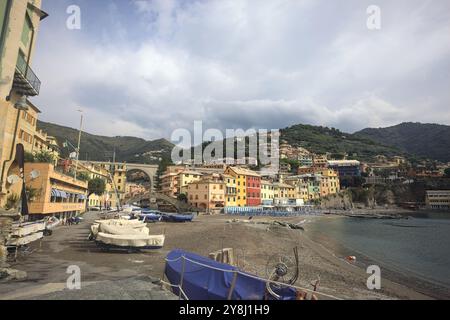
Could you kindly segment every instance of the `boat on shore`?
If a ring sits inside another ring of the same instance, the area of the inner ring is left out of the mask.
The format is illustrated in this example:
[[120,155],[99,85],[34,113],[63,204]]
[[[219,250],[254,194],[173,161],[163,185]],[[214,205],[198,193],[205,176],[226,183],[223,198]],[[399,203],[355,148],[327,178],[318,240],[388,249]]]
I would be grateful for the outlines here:
[[26,222],[16,223],[12,225],[12,230],[10,238],[7,242],[7,247],[19,247],[27,245],[44,237],[44,232],[46,228],[46,223],[43,219],[39,221],[31,222]]
[[192,222],[194,218],[194,215],[192,214],[179,214],[163,213],[162,216],[162,221],[169,222],[181,223],[186,222]]
[[276,299],[285,300],[296,300],[298,296],[298,290],[289,286],[283,286],[275,290],[276,297],[273,296],[268,289],[268,285],[269,281],[248,273],[242,271],[237,267],[228,264],[217,262],[208,258],[182,250],[177,249],[170,252],[166,257],[165,276],[169,281],[174,293],[190,300],[272,300]]
[[163,235],[157,235],[135,234],[110,234],[101,232],[96,235],[96,241],[99,246],[110,249],[140,250],[149,249],[160,249],[164,246],[165,236]]
[[91,227],[91,232],[90,239],[95,241],[98,246],[104,249],[123,249],[128,251],[148,249],[161,249],[164,245],[165,235],[149,235],[150,231],[144,222],[137,220],[112,219],[110,220],[97,220]]

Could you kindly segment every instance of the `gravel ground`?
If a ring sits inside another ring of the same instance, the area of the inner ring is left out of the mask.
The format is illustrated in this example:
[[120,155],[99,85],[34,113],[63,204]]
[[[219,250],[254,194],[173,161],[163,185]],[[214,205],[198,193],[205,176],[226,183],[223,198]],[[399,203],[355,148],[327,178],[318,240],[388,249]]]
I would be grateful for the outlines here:
[[[320,278],[319,291],[345,299],[420,299],[429,298],[412,289],[383,279],[383,286],[381,291],[371,291],[366,288],[367,275],[364,270],[348,263],[336,256],[330,251],[306,237],[304,231],[250,223],[228,223],[229,216],[200,216],[191,223],[180,224],[158,223],[149,225],[151,234],[166,233],[166,242],[163,249],[138,253],[108,252],[101,251],[93,242],[87,240],[91,223],[98,217],[98,213],[86,213],[84,222],[76,226],[63,226],[54,231],[53,235],[33,244],[30,251],[19,254],[17,262],[11,264],[13,268],[26,271],[28,275],[27,281],[0,283],[0,299],[58,298],[111,299],[156,299],[163,298],[157,293],[146,292],[153,284],[144,278],[149,276],[162,278],[164,270],[164,258],[171,249],[178,248],[205,255],[223,248],[233,248],[240,267],[246,271],[266,277],[266,265],[270,257],[279,253],[292,256],[293,247],[299,247],[300,275],[297,285],[311,288],[311,282]],[[71,293],[63,291],[68,275],[65,270],[71,265],[77,265],[81,268],[82,291]],[[314,219],[314,217],[281,218],[281,220],[296,223],[304,219]],[[109,290],[118,292],[113,294],[104,294]],[[266,220],[255,217],[254,221]]]

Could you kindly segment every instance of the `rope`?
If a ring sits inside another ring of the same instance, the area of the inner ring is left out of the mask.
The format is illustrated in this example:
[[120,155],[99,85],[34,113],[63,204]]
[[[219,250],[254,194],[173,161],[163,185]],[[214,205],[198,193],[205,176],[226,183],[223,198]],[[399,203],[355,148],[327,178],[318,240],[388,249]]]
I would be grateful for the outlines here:
[[185,293],[181,286],[177,285],[174,285],[168,282],[163,281],[165,280],[160,280],[161,283],[167,285],[171,287],[175,287],[178,288],[184,297],[185,300],[189,300],[189,299]]

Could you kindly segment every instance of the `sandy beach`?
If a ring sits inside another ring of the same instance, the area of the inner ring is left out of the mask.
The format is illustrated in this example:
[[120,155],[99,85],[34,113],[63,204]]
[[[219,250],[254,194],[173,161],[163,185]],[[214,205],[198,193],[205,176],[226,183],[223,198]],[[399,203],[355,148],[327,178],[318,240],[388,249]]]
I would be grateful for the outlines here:
[[[322,244],[312,241],[307,235],[307,231],[289,229],[284,227],[260,224],[255,223],[264,220],[275,220],[271,218],[254,218],[251,223],[229,223],[230,219],[238,217],[222,216],[199,216],[191,223],[182,224],[158,223],[149,225],[152,234],[166,233],[166,242],[163,249],[138,253],[106,252],[102,251],[92,242],[87,240],[90,223],[98,217],[98,212],[85,214],[85,222],[76,226],[66,226],[58,228],[53,235],[33,244],[29,251],[19,254],[17,262],[10,264],[13,268],[26,271],[29,277],[25,281],[0,283],[0,299],[24,299],[37,297],[43,294],[63,290],[67,277],[66,270],[69,265],[77,265],[81,268],[82,285],[109,280],[117,280],[141,276],[163,277],[164,268],[164,258],[171,249],[180,248],[203,255],[225,248],[233,248],[240,268],[266,278],[266,265],[270,256],[281,253],[292,256],[293,247],[299,247],[300,275],[296,285],[312,289],[311,282],[320,279],[319,291],[343,299],[431,299],[429,295],[418,292],[413,286],[399,284],[383,278],[381,290],[367,290],[366,283],[368,275],[363,268],[350,263]],[[303,220],[321,219],[322,217],[304,216],[277,219],[286,222],[297,223]]]

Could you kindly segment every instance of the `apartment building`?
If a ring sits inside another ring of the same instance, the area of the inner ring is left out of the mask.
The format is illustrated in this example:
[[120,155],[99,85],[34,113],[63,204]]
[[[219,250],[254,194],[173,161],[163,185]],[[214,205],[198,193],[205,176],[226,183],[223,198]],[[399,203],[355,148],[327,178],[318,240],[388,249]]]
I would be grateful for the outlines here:
[[[66,218],[78,215],[85,212],[88,189],[88,183],[84,181],[76,180],[71,176],[65,174],[59,171],[50,163],[26,163],[24,172],[26,179],[27,190],[29,194],[29,215],[30,220],[37,220],[47,216],[55,216],[59,218]],[[12,184],[11,189],[13,193],[19,194],[23,184],[19,183]],[[13,173],[18,174],[18,168],[14,168]]]
[[326,197],[326,196],[338,193],[340,190],[340,183],[338,174],[335,170],[329,169],[323,169],[318,172],[322,177],[320,183],[320,191],[321,197]]
[[450,208],[450,190],[427,190],[426,192],[426,196],[425,203],[426,201],[426,206],[431,209],[444,210],[449,210]]
[[208,178],[193,182],[188,185],[188,190],[187,195],[189,204],[197,208],[209,210],[225,207],[225,196],[226,184],[219,179]]
[[274,189],[273,182],[269,180],[262,179],[261,182],[261,204],[269,206],[273,205],[274,201]]
[[0,207],[4,206],[8,198],[12,195],[7,178],[15,168],[14,158],[17,144],[22,143],[27,151],[32,152],[36,144],[39,149],[43,137],[36,129],[36,122],[39,111],[28,99],[39,94],[41,82],[31,67],[40,23],[48,15],[40,9],[41,5],[41,0],[1,0],[0,5],[0,115],[0,161]]

